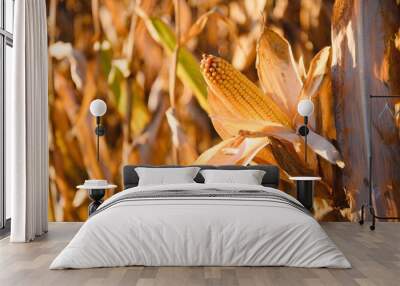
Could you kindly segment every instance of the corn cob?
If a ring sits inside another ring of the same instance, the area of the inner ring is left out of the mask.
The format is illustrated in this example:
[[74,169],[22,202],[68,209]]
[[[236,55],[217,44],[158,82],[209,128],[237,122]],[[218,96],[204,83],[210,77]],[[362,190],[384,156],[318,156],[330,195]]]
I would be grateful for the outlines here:
[[291,123],[288,117],[270,97],[266,95],[253,83],[226,61],[221,58],[210,55],[203,55],[200,67],[203,75],[208,86],[220,100],[226,103],[241,116],[248,119],[263,120],[269,120],[291,128]]

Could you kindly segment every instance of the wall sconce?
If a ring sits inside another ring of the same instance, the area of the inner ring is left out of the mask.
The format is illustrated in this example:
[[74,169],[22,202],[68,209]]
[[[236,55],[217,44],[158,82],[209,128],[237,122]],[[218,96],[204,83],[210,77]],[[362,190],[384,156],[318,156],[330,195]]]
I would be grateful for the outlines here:
[[307,135],[309,134],[308,121],[309,116],[311,116],[314,110],[314,105],[311,99],[304,99],[299,101],[297,108],[298,113],[302,116],[304,117],[304,125],[300,126],[299,130],[298,128],[298,133],[305,138],[305,162],[307,165]]
[[92,115],[96,117],[96,126],[95,133],[97,137],[96,145],[97,157],[97,161],[99,161],[99,137],[105,135],[105,128],[101,123],[101,116],[102,116],[106,113],[107,109],[107,105],[104,101],[99,99],[96,99],[91,102],[90,107],[90,111]]

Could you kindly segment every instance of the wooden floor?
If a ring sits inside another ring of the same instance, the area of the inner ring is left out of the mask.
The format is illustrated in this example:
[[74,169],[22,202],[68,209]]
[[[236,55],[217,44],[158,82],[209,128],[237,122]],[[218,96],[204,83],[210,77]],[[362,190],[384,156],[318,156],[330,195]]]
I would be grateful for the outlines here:
[[26,244],[10,244],[7,237],[0,241],[0,286],[35,285],[66,285],[70,286],[81,285],[133,285],[142,286],[165,285],[169,286],[190,285],[224,285],[229,286],[240,285],[244,286],[283,285],[400,285],[400,223],[378,223],[376,232],[370,232],[367,225],[362,226],[352,223],[324,223],[323,227],[344,253],[352,264],[353,268],[348,270],[332,269],[310,269],[279,267],[139,267],[109,268],[81,270],[48,270],[48,266],[81,226],[81,223],[51,223],[48,234],[32,243]]

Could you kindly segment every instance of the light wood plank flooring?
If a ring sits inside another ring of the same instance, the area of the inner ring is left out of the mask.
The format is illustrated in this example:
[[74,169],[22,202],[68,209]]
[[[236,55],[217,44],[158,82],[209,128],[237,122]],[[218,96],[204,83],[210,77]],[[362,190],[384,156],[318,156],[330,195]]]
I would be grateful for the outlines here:
[[388,285],[400,285],[400,223],[378,223],[376,232],[369,231],[368,225],[360,226],[354,223],[323,223],[324,228],[352,263],[353,268],[348,270],[334,269],[307,269],[280,267],[134,267],[79,270],[48,270],[49,264],[73,236],[80,227],[82,223],[51,223],[48,234],[30,244],[10,244],[7,237],[0,241],[0,286],[35,285],[66,285],[70,286],[81,285],[129,285],[144,286],[163,285],[170,286],[189,285],[204,286],[208,285],[245,286],[280,285]]

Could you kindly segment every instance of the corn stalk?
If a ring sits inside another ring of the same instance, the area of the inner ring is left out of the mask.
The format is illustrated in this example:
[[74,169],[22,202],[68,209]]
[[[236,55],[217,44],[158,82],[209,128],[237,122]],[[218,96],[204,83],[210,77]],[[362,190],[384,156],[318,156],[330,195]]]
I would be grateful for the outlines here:
[[[373,99],[372,108],[373,113],[369,114],[369,95],[387,96],[400,93],[400,67],[399,62],[400,56],[395,47],[394,38],[400,24],[400,10],[394,1],[352,0],[354,1],[338,0],[335,4],[332,25],[332,42],[333,52],[332,57],[333,89],[335,96],[335,115],[337,134],[337,144],[343,155],[344,159],[348,164],[335,181],[335,189],[345,191],[353,213],[357,211],[361,203],[367,200],[369,184],[372,184],[374,192],[373,199],[378,209],[378,213],[397,217],[400,204],[400,175],[398,171],[400,167],[400,161],[396,159],[400,157],[400,142],[396,130],[394,117],[386,115],[380,118],[379,114],[387,103],[393,110],[396,100]],[[373,181],[369,182],[369,173],[368,164],[369,156],[372,156],[374,169],[372,175]],[[338,204],[345,199],[342,194],[335,199]],[[369,134],[369,120],[372,120],[373,128]],[[369,138],[372,138],[373,146],[369,145]]]

